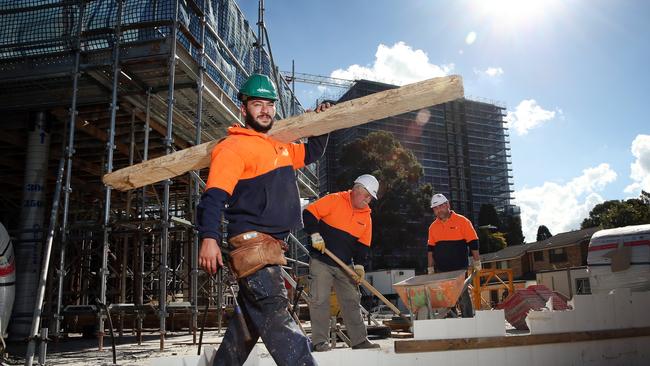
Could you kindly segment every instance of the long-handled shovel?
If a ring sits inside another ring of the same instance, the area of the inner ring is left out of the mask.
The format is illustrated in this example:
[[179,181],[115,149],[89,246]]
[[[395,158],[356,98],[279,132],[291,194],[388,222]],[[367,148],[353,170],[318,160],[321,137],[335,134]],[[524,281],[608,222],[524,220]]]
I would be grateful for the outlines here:
[[397,315],[404,319],[407,323],[412,325],[411,320],[404,315],[396,306],[387,299],[375,288],[363,278],[357,275],[356,272],[347,265],[342,261],[334,254],[325,247],[323,253],[330,257],[334,261],[353,279],[358,282],[365,287],[376,296],[383,302]]

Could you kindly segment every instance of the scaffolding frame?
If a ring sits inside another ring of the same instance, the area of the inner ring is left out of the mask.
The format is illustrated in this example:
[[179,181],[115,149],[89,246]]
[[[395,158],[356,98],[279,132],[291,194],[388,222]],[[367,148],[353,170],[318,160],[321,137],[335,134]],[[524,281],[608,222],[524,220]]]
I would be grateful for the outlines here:
[[[56,228],[56,284],[49,284],[52,336],[61,337],[71,329],[65,320],[84,318],[78,310],[93,304],[104,304],[119,316],[118,327],[120,336],[131,315],[139,344],[153,304],[157,300],[160,349],[164,348],[169,312],[168,287],[179,290],[189,302],[190,317],[187,328],[196,343],[200,302],[214,306],[211,311],[223,309],[222,283],[200,274],[197,265],[199,239],[196,229],[178,224],[183,220],[195,222],[195,211],[207,171],[198,171],[143,188],[137,192],[119,193],[100,183],[101,176],[116,169],[223,136],[230,122],[243,124],[236,95],[239,86],[255,69],[276,79],[280,95],[280,117],[304,112],[290,87],[280,76],[270,56],[269,39],[263,21],[264,2],[260,0],[259,41],[255,37],[234,0],[170,0],[154,2],[143,0],[63,0],[46,4],[34,0],[0,7],[0,84],[10,97],[0,101],[0,110],[14,116],[9,121],[24,119],[32,109],[49,110],[54,129],[66,127],[56,143],[63,147],[63,211],[51,211],[61,218],[61,225]],[[318,196],[318,180],[313,166],[297,172],[301,195]],[[290,239],[293,270],[306,264],[297,257],[306,250],[293,234]],[[51,26],[26,32],[19,24],[29,18],[51,21]],[[100,351],[103,347],[106,313],[98,310],[95,321]],[[6,172],[18,172],[17,163]],[[179,291],[172,291],[172,302]],[[170,268],[170,253],[175,264]]]

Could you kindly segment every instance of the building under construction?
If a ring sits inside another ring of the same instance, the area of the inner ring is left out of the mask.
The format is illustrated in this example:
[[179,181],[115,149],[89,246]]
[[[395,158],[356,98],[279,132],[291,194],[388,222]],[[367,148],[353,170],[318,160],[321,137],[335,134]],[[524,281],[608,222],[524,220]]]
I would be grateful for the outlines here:
[[[466,98],[387,118],[332,133],[320,179],[322,191],[332,191],[334,187],[341,149],[345,145],[374,131],[388,131],[406,148],[413,152],[424,171],[420,183],[431,183],[435,192],[447,195],[454,210],[466,216],[473,222],[477,223],[481,205],[490,204],[503,213],[511,213],[515,208],[512,204],[512,181],[509,138],[503,119],[505,107],[498,102]],[[390,89],[397,86],[371,81],[359,80],[337,101],[342,102]]]
[[[135,329],[140,337],[143,327],[159,329],[162,349],[166,332],[170,326],[196,332],[198,314],[206,309],[214,315],[227,302],[221,277],[212,278],[197,269],[198,239],[193,224],[196,205],[208,170],[194,172],[129,192],[116,192],[101,184],[103,174],[204,142],[221,138],[230,124],[242,123],[236,91],[252,72],[267,74],[277,83],[280,95],[278,113],[281,118],[304,111],[273,63],[264,26],[262,1],[257,29],[252,29],[234,0],[133,0],[49,1],[31,0],[0,4],[0,133],[2,157],[0,161],[0,219],[14,239],[17,274],[15,303],[9,332],[12,338],[21,339],[36,335],[31,323],[38,315],[39,277],[43,263],[49,263],[41,326],[50,328],[50,336],[60,337],[71,331],[98,335],[102,347],[106,313],[101,306],[110,303],[117,329]],[[313,166],[298,171],[301,195],[314,196],[318,188]],[[294,239],[289,253],[292,258],[299,258],[303,248]]]

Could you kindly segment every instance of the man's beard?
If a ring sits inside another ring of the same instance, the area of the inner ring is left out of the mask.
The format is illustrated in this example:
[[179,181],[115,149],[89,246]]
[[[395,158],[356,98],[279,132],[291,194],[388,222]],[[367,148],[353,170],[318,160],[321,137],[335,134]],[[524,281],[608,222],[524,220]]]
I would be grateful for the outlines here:
[[445,220],[449,218],[451,213],[450,210],[448,210],[444,212],[439,213],[441,214],[436,215],[436,217],[442,220]]
[[269,131],[272,127],[274,123],[274,121],[273,117],[270,117],[271,120],[269,124],[265,126],[261,125],[260,123],[256,121],[250,113],[247,113],[245,117],[245,121],[247,126],[248,126],[257,132],[261,133],[265,133]]

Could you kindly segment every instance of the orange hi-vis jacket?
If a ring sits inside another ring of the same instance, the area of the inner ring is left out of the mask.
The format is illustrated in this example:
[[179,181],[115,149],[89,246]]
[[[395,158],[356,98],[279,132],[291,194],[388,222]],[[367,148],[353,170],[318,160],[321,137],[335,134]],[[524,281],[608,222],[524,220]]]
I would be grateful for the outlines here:
[[307,143],[284,143],[251,129],[234,126],[229,128],[227,137],[212,150],[210,168],[205,192],[197,209],[197,225],[201,238],[211,237],[219,241],[221,237],[220,227],[222,211],[227,204],[224,215],[228,223],[228,233],[231,237],[247,231],[258,231],[272,235],[277,238],[285,238],[290,230],[300,227],[301,222],[299,197],[294,170],[301,168],[315,161],[322,156],[327,142],[327,135],[309,138]]
[[443,272],[458,270],[467,268],[469,264],[468,257],[469,253],[468,248],[472,250],[478,250],[479,246],[478,237],[471,223],[466,217],[451,211],[450,217],[445,221],[437,219],[430,225],[428,236],[428,250],[433,252],[434,263],[437,270]]
[[[310,234],[318,231],[323,238],[327,248],[344,262],[358,264],[366,266],[368,261],[369,249],[371,243],[372,231],[371,209],[367,207],[363,209],[353,209],[350,198],[351,190],[327,195],[309,205],[303,212],[304,230]],[[332,266],[337,266],[336,262],[310,247],[310,255]]]

